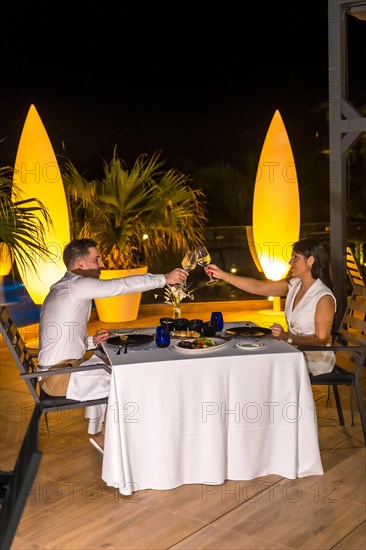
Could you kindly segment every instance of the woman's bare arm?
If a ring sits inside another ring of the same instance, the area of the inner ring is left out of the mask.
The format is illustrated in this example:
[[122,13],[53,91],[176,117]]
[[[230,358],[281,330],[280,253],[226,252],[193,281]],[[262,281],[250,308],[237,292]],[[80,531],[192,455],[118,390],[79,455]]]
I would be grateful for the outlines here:
[[216,279],[221,279],[237,288],[246,292],[263,296],[286,296],[288,291],[288,283],[285,279],[278,281],[265,281],[252,278],[235,275],[232,273],[227,273],[214,264],[211,264],[205,268],[206,272]]
[[295,334],[290,332],[286,332],[280,324],[276,323],[271,327],[273,336],[278,339],[285,340],[289,338],[294,345],[305,346],[323,346],[329,343],[329,341],[333,325],[334,315],[334,300],[330,295],[322,296],[317,303],[314,318],[314,334],[309,335]]

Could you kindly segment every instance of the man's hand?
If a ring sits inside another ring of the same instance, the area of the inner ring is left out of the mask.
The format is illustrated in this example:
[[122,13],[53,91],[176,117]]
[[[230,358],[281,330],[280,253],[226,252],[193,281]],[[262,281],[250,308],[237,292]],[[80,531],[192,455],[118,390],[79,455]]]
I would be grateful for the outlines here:
[[106,341],[110,336],[109,331],[106,329],[98,329],[93,337],[93,342],[95,346],[97,346],[102,342]]
[[183,283],[186,279],[188,275],[188,273],[181,268],[175,268],[175,269],[165,275],[167,285],[168,284],[178,284]]

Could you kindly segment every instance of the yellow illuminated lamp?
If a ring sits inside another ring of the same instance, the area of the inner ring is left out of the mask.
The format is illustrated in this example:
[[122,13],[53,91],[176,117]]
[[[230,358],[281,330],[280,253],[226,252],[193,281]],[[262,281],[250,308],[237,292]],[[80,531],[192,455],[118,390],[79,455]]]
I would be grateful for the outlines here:
[[5,295],[4,291],[3,278],[9,274],[11,270],[13,260],[13,256],[11,251],[8,246],[5,242],[0,242],[0,304],[5,304]]
[[[15,186],[19,192],[16,200],[35,198],[41,201],[48,211],[53,223],[53,227],[45,228],[45,240],[48,250],[53,254],[52,258],[44,260],[36,256],[25,247],[26,253],[32,256],[37,266],[37,272],[32,272],[19,263],[17,265],[22,280],[31,298],[35,304],[42,304],[49,290],[50,286],[63,276],[66,269],[62,259],[63,248],[70,240],[70,230],[68,208],[63,184],[59,167],[49,138],[39,115],[34,105],[30,105],[19,143],[16,159],[13,181]],[[35,216],[41,216],[35,211]]]
[[[297,174],[293,155],[287,132],[280,113],[276,110],[269,127],[262,149],[257,171],[253,204],[253,235],[256,253],[264,273],[269,280],[279,280],[285,277],[289,270],[289,261],[293,243],[299,239],[300,227],[300,207]],[[280,297],[275,297],[273,306],[274,312],[280,311]]]
[[10,273],[12,265],[13,260],[13,256],[7,244],[3,242],[0,242],[0,275],[1,277],[6,276]]
[[253,228],[253,226],[246,226],[246,235],[250,253],[255,265],[259,272],[263,273],[263,270],[260,263],[256,250],[254,243]]

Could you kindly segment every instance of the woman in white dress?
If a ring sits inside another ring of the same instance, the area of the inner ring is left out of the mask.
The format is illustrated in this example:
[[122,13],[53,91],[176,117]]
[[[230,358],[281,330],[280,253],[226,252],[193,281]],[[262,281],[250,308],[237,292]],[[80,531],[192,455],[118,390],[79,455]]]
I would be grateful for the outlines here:
[[[213,263],[206,267],[206,272],[215,278],[221,279],[242,290],[253,294],[265,296],[286,296],[285,311],[287,330],[279,324],[274,323],[271,328],[273,337],[301,346],[321,346],[328,345],[333,325],[334,317],[336,310],[336,300],[333,294],[329,266],[329,257],[324,245],[316,239],[301,239],[294,244],[289,262],[291,269],[289,278],[277,281],[270,281],[244,277],[225,272]],[[333,371],[335,360],[334,352],[306,352],[305,356],[309,372],[315,375]]]

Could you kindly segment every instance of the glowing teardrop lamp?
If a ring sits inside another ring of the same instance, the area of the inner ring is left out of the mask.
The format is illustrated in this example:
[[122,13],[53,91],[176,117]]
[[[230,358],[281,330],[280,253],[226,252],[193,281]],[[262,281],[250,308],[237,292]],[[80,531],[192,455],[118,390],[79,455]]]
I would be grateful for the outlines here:
[[6,276],[10,273],[12,265],[13,259],[13,257],[11,251],[6,243],[2,242],[0,242],[0,277]]
[[9,274],[11,270],[12,266],[13,259],[11,251],[8,246],[5,242],[0,242],[0,304],[5,304],[5,295],[4,291],[3,278]]
[[[24,246],[25,254],[32,255],[37,267],[37,272],[26,269],[19,262],[17,266],[22,280],[30,296],[35,304],[42,304],[49,290],[50,286],[65,274],[65,266],[62,259],[62,252],[64,247],[70,240],[70,230],[68,208],[63,184],[58,164],[50,141],[44,126],[34,105],[31,105],[22,132],[17,153],[13,181],[18,190],[18,200],[35,198],[41,201],[48,211],[53,223],[53,227],[45,228],[45,242],[49,251],[53,253],[53,257],[47,260],[36,256]],[[40,217],[43,223],[43,217],[36,211],[34,215]]]
[[[288,135],[280,113],[276,110],[269,127],[262,149],[257,171],[253,204],[253,235],[256,253],[261,266],[266,277],[271,280],[279,280],[284,278],[289,270],[289,261],[293,243],[299,239],[300,227],[300,209],[298,183],[295,163]],[[265,310],[260,313],[277,313],[281,312],[280,303],[280,297],[273,297],[273,310]]]

